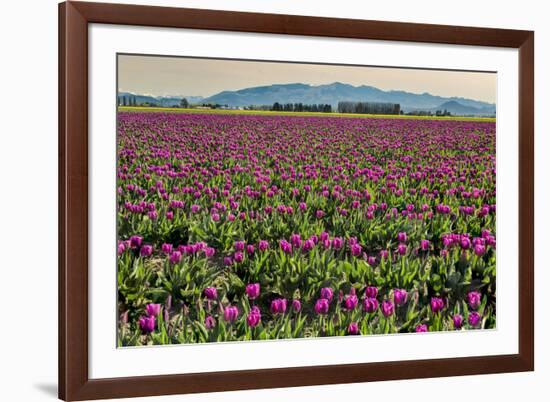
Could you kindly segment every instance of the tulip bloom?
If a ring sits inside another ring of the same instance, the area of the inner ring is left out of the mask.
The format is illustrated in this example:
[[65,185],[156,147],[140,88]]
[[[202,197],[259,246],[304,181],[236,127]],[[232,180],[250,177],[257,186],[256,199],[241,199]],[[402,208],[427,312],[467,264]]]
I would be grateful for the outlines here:
[[205,297],[209,300],[216,300],[217,298],[217,289],[214,287],[206,287],[203,292]]
[[405,255],[407,251],[407,246],[405,244],[401,243],[400,245],[399,243],[397,250],[399,255]]
[[329,302],[332,301],[333,297],[333,292],[332,288],[326,287],[321,289],[320,294],[321,299],[327,299]]
[[261,320],[261,313],[258,307],[257,306],[253,306],[246,319],[247,325],[252,328],[256,327],[260,322]]
[[467,300],[468,304],[472,310],[476,309],[480,306],[481,302],[481,293],[477,291],[472,291],[467,294]]
[[234,247],[235,251],[244,251],[245,247],[245,242],[241,240],[234,242]]
[[381,308],[382,312],[385,317],[387,317],[391,316],[394,312],[394,304],[392,301],[388,300],[384,300],[382,303]]
[[407,240],[407,236],[406,232],[399,232],[397,238],[399,243],[405,243]]
[[239,312],[237,306],[233,306],[229,305],[231,306],[226,306],[224,309],[224,320],[231,323],[235,321],[237,319]]
[[404,289],[394,289],[394,293],[393,295],[395,304],[399,306],[404,304],[406,303],[408,294],[406,290]]
[[170,255],[173,249],[173,245],[168,243],[163,243],[161,247],[162,252],[167,255]]
[[160,314],[161,306],[160,304],[155,304],[151,303],[146,305],[146,312],[149,317],[153,316],[155,317],[159,315]]
[[348,327],[347,330],[349,335],[358,335],[359,333],[359,327],[357,323],[355,322],[351,322]]
[[344,307],[348,310],[354,310],[358,303],[358,299],[356,295],[352,294],[346,296],[344,302]]
[[256,299],[259,296],[260,292],[260,283],[251,283],[246,286],[245,291],[249,299],[252,300]]
[[430,246],[430,242],[427,240],[421,240],[420,245],[421,250],[425,251],[429,250]]
[[415,327],[415,332],[419,333],[423,333],[428,332],[428,328],[426,324],[420,324]]
[[134,235],[130,237],[130,247],[134,249],[138,248],[141,246],[143,239],[142,237],[137,235]]
[[279,299],[274,299],[271,303],[271,312],[274,314],[284,314],[286,311],[287,306],[287,302],[286,299],[282,298],[277,298]]
[[143,317],[144,316],[140,317],[138,322],[139,324],[140,330],[141,330],[143,334],[147,334],[151,333],[155,330],[156,322],[155,316]]
[[179,263],[181,261],[182,255],[180,251],[174,251],[170,254],[169,261],[170,259],[170,263],[175,264]]
[[258,249],[263,252],[264,251],[266,251],[269,247],[269,242],[265,240],[260,240],[258,244]]
[[322,298],[321,298],[316,301],[314,308],[314,311],[318,314],[327,314],[329,309],[329,300]]
[[351,252],[353,256],[360,256],[362,252],[362,250],[361,246],[357,243],[356,243],[351,246]]
[[474,247],[474,253],[479,257],[483,256],[485,254],[486,250],[486,249],[485,245],[481,244],[476,244]]
[[445,304],[444,300],[440,297],[432,297],[430,303],[432,312],[435,313],[442,311],[445,305]]
[[462,315],[458,314],[455,314],[452,319],[453,319],[453,324],[455,329],[459,329],[462,327],[463,323],[463,319]]
[[376,298],[378,294],[378,288],[373,286],[368,286],[365,290],[365,296],[368,298]]
[[297,313],[301,311],[301,304],[300,300],[296,299],[295,298],[292,302],[292,307],[293,311]]
[[205,319],[205,327],[209,330],[215,327],[216,325],[216,321],[213,316],[207,316]]
[[343,246],[343,239],[339,237],[335,237],[332,241],[332,247],[336,250],[340,250]]
[[140,250],[140,255],[144,257],[147,257],[152,255],[153,250],[153,246],[148,244],[144,245],[143,245]]
[[292,245],[287,241],[283,239],[284,240],[280,240],[279,245],[280,243],[280,248],[284,253],[288,254],[292,253]]
[[244,254],[241,252],[239,251],[235,253],[233,258],[236,263],[242,263],[244,259]]
[[474,327],[478,326],[481,321],[481,315],[477,312],[471,312],[468,317],[468,323],[473,327]]

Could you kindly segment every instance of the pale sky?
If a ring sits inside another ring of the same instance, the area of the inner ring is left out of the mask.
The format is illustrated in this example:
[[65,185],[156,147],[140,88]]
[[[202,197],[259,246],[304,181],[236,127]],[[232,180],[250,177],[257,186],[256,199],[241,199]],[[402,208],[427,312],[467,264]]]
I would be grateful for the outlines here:
[[427,93],[448,97],[455,96],[495,103],[497,73],[430,70],[375,67],[288,63],[209,59],[200,59],[176,57],[118,55],[118,81],[119,91],[158,96],[170,95],[201,96],[207,97],[225,90],[237,90],[251,87],[275,84],[300,83],[314,85],[329,84],[335,82],[340,82],[356,86],[369,85],[384,90],[401,90],[414,93]]

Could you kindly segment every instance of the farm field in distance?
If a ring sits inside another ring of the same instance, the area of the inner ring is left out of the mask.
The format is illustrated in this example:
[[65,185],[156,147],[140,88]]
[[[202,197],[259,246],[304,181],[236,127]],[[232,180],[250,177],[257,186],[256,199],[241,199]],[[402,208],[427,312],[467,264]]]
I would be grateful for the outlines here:
[[117,127],[118,346],[130,346],[361,335],[490,329],[496,327],[496,127],[495,118],[382,116],[340,114],[119,107]]
[[293,112],[271,111],[249,110],[213,109],[181,108],[163,107],[131,106],[119,106],[118,109],[121,112],[151,112],[182,113],[223,114],[266,115],[293,116],[330,117],[384,118],[391,119],[409,119],[432,120],[476,121],[489,122],[496,122],[496,117],[466,116],[432,116],[400,115],[392,115],[344,113],[334,112],[329,113],[307,112]]

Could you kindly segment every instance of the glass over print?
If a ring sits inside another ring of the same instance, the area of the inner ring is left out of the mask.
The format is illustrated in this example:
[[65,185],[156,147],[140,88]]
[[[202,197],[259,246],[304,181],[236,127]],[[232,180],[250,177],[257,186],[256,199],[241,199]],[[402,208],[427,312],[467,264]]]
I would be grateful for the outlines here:
[[492,329],[496,327],[496,73],[473,72],[132,55],[118,55],[117,170],[117,219],[118,347],[192,343]]

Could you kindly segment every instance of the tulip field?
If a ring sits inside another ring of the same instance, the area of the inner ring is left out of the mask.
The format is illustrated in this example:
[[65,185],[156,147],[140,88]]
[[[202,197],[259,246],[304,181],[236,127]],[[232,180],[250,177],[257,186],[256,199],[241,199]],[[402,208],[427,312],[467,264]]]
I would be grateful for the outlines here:
[[118,346],[129,346],[383,334],[490,329],[496,327],[496,129],[494,121],[379,118],[261,114],[118,111],[117,214]]

